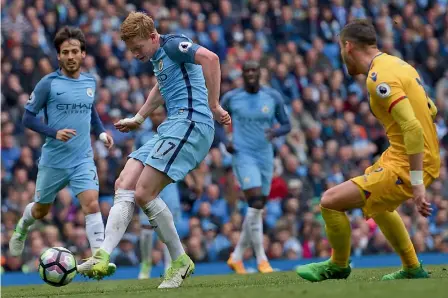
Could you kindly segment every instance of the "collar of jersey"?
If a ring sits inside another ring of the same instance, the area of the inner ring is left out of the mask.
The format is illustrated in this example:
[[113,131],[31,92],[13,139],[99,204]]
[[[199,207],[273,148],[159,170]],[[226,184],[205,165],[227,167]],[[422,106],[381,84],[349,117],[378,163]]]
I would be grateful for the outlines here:
[[63,74],[61,68],[58,68],[56,71],[57,75],[65,79],[69,80],[76,81],[80,80],[83,74],[82,75],[82,71],[77,79],[71,78]]
[[369,72],[370,71],[373,65],[373,63],[375,59],[385,53],[381,52],[379,53],[373,57],[372,61],[371,61],[368,70],[369,68]]

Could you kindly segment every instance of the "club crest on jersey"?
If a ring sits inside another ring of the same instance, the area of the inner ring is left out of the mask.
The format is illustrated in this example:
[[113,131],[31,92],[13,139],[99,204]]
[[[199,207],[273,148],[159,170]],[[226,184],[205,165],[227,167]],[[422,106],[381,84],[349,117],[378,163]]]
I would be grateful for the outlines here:
[[86,92],[89,97],[93,97],[94,95],[93,89],[89,87]]
[[377,73],[376,72],[372,72],[371,74],[371,78],[375,83],[377,79]]
[[163,62],[163,60],[161,60],[163,59],[159,60],[158,66],[158,70],[161,71],[163,70],[163,65],[164,67]]
[[187,53],[189,49],[192,45],[192,43],[190,42],[181,42],[179,45],[179,50],[184,53]]
[[380,83],[376,88],[376,92],[379,97],[383,98],[387,98],[391,93],[391,87],[386,83]]
[[265,105],[265,106],[262,107],[261,111],[264,113],[268,113],[269,111],[269,107]]

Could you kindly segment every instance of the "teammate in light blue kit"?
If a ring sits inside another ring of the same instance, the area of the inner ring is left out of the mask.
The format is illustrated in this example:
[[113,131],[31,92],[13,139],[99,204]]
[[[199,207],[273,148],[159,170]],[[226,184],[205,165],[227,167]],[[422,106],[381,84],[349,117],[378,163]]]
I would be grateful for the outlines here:
[[[28,204],[22,217],[19,221],[10,242],[10,252],[14,255],[20,255],[24,248],[24,244],[28,230],[35,220],[43,218],[49,211],[58,192],[69,185],[79,200],[86,217],[86,231],[93,253],[99,248],[104,238],[104,226],[98,202],[98,194],[99,186],[96,169],[93,159],[90,134],[92,126],[95,133],[105,144],[109,149],[113,144],[113,139],[107,135],[94,107],[94,98],[96,90],[96,82],[94,78],[80,71],[82,61],[85,57],[85,37],[80,29],[68,27],[64,27],[57,34],[54,41],[58,54],[60,69],[44,77],[35,87],[25,108],[23,122],[26,127],[40,133],[46,137],[39,163],[39,169],[36,184],[35,202]],[[45,123],[41,122],[37,115],[42,109],[45,117]],[[108,274],[114,273],[115,268],[110,268],[113,272],[109,271]]]
[[[137,114],[132,118],[120,120],[115,127],[124,132],[138,128],[147,116],[165,102],[168,112],[168,119],[157,128],[157,135],[131,156],[116,183],[115,200],[107,222],[105,241],[95,255],[79,267],[84,272],[91,272],[96,276],[106,275],[110,254],[122,237],[131,219],[134,208],[134,200],[143,209],[159,238],[166,244],[173,261],[159,288],[177,288],[194,270],[194,264],[185,253],[174,225],[171,212],[158,194],[169,184],[183,179],[188,173],[199,165],[208,153],[214,136],[214,126],[213,117],[221,123],[227,125],[231,123],[230,115],[219,105],[220,75],[219,59],[217,55],[194,43],[185,36],[173,35],[159,35],[155,29],[153,20],[144,13],[132,12],[121,25],[120,33],[128,48],[142,63],[151,60],[158,83],[151,91],[145,103]],[[143,164],[131,157],[142,151],[151,152]]]
[[[246,61],[243,67],[244,88],[235,89],[225,94],[222,100],[223,107],[231,113],[233,121],[233,143],[224,140],[228,151],[233,154],[233,170],[243,190],[249,206],[246,217],[243,223],[243,229],[237,246],[228,261],[228,265],[236,272],[240,274],[246,273],[242,259],[245,249],[251,245],[254,249],[258,265],[258,270],[262,273],[269,273],[273,271],[267,259],[263,246],[262,212],[270,191],[271,182],[273,174],[273,160],[274,154],[271,142],[273,138],[287,134],[290,130],[290,125],[280,93],[269,87],[260,87],[260,67],[257,61]],[[280,127],[273,129],[276,119]]]
[[[139,279],[147,279],[149,278],[152,265],[152,252],[154,241],[154,232],[149,223],[148,218],[144,213],[142,208],[140,208],[140,215],[139,213],[141,227],[140,240],[141,263],[140,268]],[[140,161],[143,165],[150,153],[150,146],[144,146],[148,142],[152,140],[157,133],[157,129],[162,122],[166,120],[166,112],[164,107],[160,106],[151,113],[150,117],[152,124],[152,130],[139,133],[136,137],[135,144],[136,149],[143,147],[142,150],[138,150],[133,152],[129,157]],[[160,193],[160,197],[167,205],[173,216],[174,223],[178,225],[181,219],[181,209],[180,196],[177,183],[173,183],[166,186]],[[165,269],[168,269],[171,263],[171,259],[166,246],[164,246],[164,257]]]

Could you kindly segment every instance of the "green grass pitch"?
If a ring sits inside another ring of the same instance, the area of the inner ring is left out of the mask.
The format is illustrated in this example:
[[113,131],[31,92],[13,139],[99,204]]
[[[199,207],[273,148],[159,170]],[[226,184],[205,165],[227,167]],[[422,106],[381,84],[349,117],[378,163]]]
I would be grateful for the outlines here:
[[320,298],[390,298],[437,298],[448,297],[448,275],[447,266],[429,266],[425,269],[431,272],[431,278],[423,280],[380,281],[381,276],[392,271],[397,268],[355,269],[347,280],[331,280],[320,283],[310,283],[301,279],[293,272],[279,272],[271,274],[227,275],[218,275],[194,277],[188,279],[180,289],[162,290],[156,289],[161,279],[140,280],[127,280],[73,283],[65,287],[55,288],[46,285],[2,287],[1,297],[105,297],[134,298],[138,297],[185,298],[236,298],[240,297],[249,298],[285,298],[289,297]]

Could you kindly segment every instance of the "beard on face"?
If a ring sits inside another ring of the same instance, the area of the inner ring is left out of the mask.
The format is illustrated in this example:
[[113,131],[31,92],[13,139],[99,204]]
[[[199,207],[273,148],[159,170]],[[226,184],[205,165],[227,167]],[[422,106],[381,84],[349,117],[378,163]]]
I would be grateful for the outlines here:
[[61,67],[68,73],[74,73],[78,71],[80,69],[81,65],[81,64],[75,61],[69,63],[68,60],[67,62],[63,62],[61,63]]

